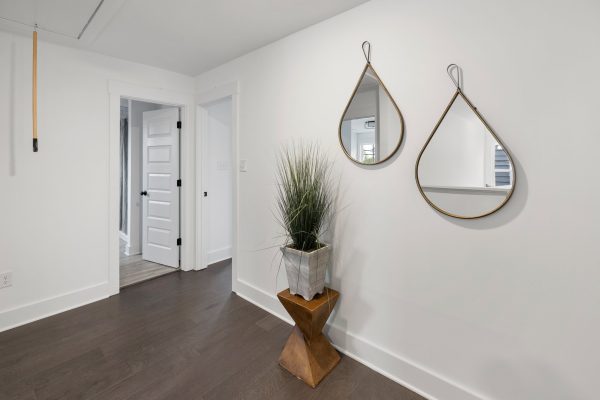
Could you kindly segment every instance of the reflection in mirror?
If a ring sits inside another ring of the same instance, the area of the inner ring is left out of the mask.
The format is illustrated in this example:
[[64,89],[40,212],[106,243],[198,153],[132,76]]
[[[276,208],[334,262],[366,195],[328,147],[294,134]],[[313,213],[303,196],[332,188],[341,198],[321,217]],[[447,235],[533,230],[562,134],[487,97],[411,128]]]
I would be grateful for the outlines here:
[[512,194],[515,182],[514,167],[510,156],[497,137],[471,105],[461,91],[457,91],[449,107],[423,149],[417,162],[417,179],[421,192],[427,201],[437,210],[454,217],[465,218],[476,218],[490,214],[504,205]]
[[392,156],[400,145],[403,134],[403,121],[400,111],[371,65],[367,63],[360,80],[344,113],[340,124],[339,135],[342,146],[347,156],[356,162],[362,164],[376,164],[384,161]]

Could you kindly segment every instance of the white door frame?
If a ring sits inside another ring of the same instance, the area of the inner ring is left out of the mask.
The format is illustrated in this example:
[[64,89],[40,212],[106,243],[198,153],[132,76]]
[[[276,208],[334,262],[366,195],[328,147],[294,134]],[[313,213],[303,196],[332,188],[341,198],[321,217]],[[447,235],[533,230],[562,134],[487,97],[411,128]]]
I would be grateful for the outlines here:
[[195,136],[195,99],[193,93],[175,92],[162,89],[142,86],[116,81],[109,81],[108,87],[109,97],[109,152],[108,179],[109,183],[108,238],[108,278],[110,295],[119,294],[119,157],[120,135],[120,101],[121,97],[147,102],[172,106],[180,108],[182,125],[180,143],[181,148],[180,157],[182,186],[180,196],[181,234],[182,239],[181,254],[181,270],[186,271],[194,269],[196,258],[195,254],[196,234],[195,212],[196,185],[194,160]]
[[[196,147],[196,189],[196,199],[203,200],[203,188],[204,172],[202,167],[204,150],[203,140],[206,136],[207,124],[206,118],[207,114],[203,105],[231,96],[232,106],[232,150],[232,205],[233,233],[232,256],[232,291],[237,292],[237,282],[238,244],[239,221],[238,216],[239,192],[238,188],[239,174],[238,141],[239,141],[238,118],[239,85],[237,81],[217,86],[211,90],[197,95],[196,100],[196,130],[197,134]],[[207,224],[202,224],[206,210],[203,201],[198,201],[197,206],[201,208],[196,212],[196,261],[197,269],[203,269],[207,267],[207,239],[204,227]]]

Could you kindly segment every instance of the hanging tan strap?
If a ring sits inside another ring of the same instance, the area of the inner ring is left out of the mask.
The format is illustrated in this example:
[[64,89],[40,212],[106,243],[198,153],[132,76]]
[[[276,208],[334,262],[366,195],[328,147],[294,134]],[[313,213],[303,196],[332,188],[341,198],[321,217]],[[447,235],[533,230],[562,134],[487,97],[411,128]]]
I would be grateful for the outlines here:
[[33,137],[33,152],[38,152],[38,137],[37,114],[37,37],[38,35],[37,30],[34,30],[33,35],[33,55],[32,78],[32,115]]

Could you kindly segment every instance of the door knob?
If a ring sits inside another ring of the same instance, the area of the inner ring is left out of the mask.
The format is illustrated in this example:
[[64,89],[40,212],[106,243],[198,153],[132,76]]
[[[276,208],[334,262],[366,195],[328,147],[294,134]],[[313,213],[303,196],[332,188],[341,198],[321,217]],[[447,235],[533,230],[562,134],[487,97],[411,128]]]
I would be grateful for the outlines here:
[[139,193],[141,194],[139,195],[146,196],[148,195],[148,192],[145,190]]

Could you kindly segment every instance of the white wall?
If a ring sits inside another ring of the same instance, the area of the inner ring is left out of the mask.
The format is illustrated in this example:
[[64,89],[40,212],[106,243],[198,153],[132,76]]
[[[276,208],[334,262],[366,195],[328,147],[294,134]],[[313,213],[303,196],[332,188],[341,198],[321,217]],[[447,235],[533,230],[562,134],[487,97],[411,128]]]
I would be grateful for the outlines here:
[[203,190],[208,192],[208,197],[203,199],[208,205],[207,222],[207,263],[211,264],[226,259],[231,258],[233,242],[232,199],[232,186],[233,182],[232,169],[233,165],[232,154],[232,97],[228,97],[204,106],[207,113],[206,138],[205,169],[206,177]]
[[172,91],[189,92],[194,81],[186,76],[44,42],[43,35],[39,44],[39,153],[31,153],[31,38],[0,32],[0,176],[2,221],[0,225],[0,271],[13,270],[13,287],[0,290],[0,330],[107,296],[110,292],[108,287],[109,195],[109,79]]
[[[598,50],[600,2],[578,1],[375,0],[199,76],[196,83],[200,93],[233,80],[239,80],[239,158],[248,160],[248,172],[239,175],[239,216],[238,293],[284,316],[274,294],[287,286],[282,272],[277,282],[278,260],[273,261],[279,228],[273,219],[275,154],[280,145],[294,138],[317,139],[335,161],[336,173],[340,178],[341,196],[333,246],[335,251],[331,285],[342,293],[329,333],[337,345],[381,371],[437,399],[576,400],[597,398],[597,374],[600,369],[600,289],[600,273],[597,241],[600,237],[599,188],[600,171],[596,165],[600,136],[597,112],[600,107],[600,54]],[[516,161],[518,180],[514,196],[502,211],[480,220],[466,221],[444,217],[430,208],[419,194],[414,177],[415,158],[455,90],[444,69],[453,61],[464,68],[465,92],[504,141]],[[360,46],[367,38],[373,45],[372,62],[406,118],[406,139],[397,157],[378,167],[359,167],[342,155],[337,136],[338,122],[365,62]],[[306,116],[316,123],[306,127]]]

